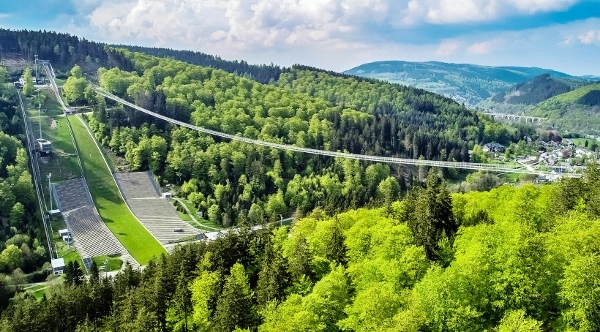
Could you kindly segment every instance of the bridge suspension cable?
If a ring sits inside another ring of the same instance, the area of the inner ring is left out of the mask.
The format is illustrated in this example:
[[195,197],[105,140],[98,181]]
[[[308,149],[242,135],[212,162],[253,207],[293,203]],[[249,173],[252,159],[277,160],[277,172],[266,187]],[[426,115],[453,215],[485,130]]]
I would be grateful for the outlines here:
[[[503,173],[513,173],[543,175],[556,174],[552,172],[528,169],[518,165],[488,164],[479,163],[457,162],[426,160],[377,156],[356,154],[322,150],[264,141],[233,135],[197,126],[167,117],[143,108],[114,95],[108,92],[97,85],[91,84],[95,91],[107,98],[159,119],[184,127],[211,135],[223,138],[276,149],[320,155],[340,158],[360,160],[392,164],[453,168],[473,170],[480,170]],[[579,174],[573,173],[569,173],[566,168],[556,167],[566,176],[576,176]]]

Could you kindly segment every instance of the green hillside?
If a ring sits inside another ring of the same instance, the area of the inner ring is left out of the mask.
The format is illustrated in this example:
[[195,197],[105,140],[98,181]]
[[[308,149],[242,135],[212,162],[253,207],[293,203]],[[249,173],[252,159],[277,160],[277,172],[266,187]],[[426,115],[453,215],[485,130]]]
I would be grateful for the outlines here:
[[[464,161],[469,159],[468,150],[481,141],[507,143],[516,139],[500,124],[469,110],[447,98],[415,88],[345,76],[312,68],[296,66],[287,70],[275,81],[265,84],[219,70],[123,50],[116,50],[111,54],[122,57],[121,63],[129,63],[131,69],[100,69],[99,84],[106,90],[166,116],[211,129],[254,139],[327,150],[373,155]],[[132,170],[151,170],[164,182],[181,188],[179,195],[187,199],[213,223],[227,226],[247,222],[258,223],[265,219],[274,220],[297,212],[304,213],[318,206],[330,212],[376,203],[395,198],[421,175],[413,168],[364,163],[268,149],[239,142],[232,142],[171,126],[128,108],[121,109],[109,103],[92,101],[95,111],[88,122],[101,143],[127,161]]]
[[543,74],[523,83],[518,84],[509,90],[499,93],[492,97],[492,101],[498,103],[534,105],[553,97],[571,91],[576,88],[586,85],[587,81],[579,79],[557,78],[553,77],[549,74]]
[[600,133],[600,97],[600,83],[594,83],[551,98],[539,104],[530,111],[528,115],[544,117],[549,118],[549,122],[557,126],[562,130],[586,133]]
[[457,64],[437,62],[380,61],[361,65],[346,71],[343,73],[384,80],[395,83],[405,84],[440,94],[471,105],[476,105],[484,100],[509,89],[515,85],[526,81],[542,74],[549,74],[554,77],[569,78],[576,78],[567,74],[547,69],[532,67],[495,67],[466,64]]

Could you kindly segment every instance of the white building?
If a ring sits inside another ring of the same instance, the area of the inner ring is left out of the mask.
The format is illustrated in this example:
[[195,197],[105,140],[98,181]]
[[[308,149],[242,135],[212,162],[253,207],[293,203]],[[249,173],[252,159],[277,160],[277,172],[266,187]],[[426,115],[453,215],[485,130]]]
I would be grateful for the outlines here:
[[55,275],[59,275],[64,273],[65,265],[64,259],[62,258],[56,258],[58,259],[53,259],[51,260],[52,272]]

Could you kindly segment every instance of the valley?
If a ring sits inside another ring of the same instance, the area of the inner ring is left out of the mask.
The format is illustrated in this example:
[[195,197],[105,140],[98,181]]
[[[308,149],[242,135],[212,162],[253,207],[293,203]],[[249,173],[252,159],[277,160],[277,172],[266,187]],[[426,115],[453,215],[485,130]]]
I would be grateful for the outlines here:
[[[23,84],[3,84],[0,118],[0,272],[11,274],[0,278],[0,330],[81,331],[488,331],[521,330],[594,330],[599,316],[593,287],[599,278],[596,240],[600,235],[598,136],[583,127],[572,129],[576,123],[592,127],[595,119],[567,121],[575,104],[595,109],[597,85],[556,71],[521,67],[488,67],[437,63],[413,64],[392,62],[359,67],[347,75],[302,65],[283,67],[225,60],[205,53],[133,46],[116,47],[51,32],[21,32],[0,30],[3,52],[30,60],[3,68],[5,80]],[[524,110],[511,115],[483,113],[471,106],[484,100]],[[398,83],[412,82],[408,74],[422,75],[415,79],[446,96]],[[36,61],[30,56],[40,50],[44,71],[34,79]],[[385,67],[391,82],[356,75],[380,75]],[[19,97],[23,99],[23,124],[16,113]],[[62,271],[47,262],[64,259]],[[44,150],[39,137],[51,142],[51,151]],[[25,145],[27,136],[39,147]],[[35,43],[21,43],[25,35]]]

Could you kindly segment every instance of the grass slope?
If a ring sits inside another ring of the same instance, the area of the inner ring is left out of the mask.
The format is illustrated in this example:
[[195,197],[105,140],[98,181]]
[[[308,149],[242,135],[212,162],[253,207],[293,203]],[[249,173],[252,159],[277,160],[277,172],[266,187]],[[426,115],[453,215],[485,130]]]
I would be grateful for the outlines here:
[[592,91],[596,91],[600,90],[600,83],[596,83],[581,87],[572,91],[556,96],[538,105],[538,107],[547,108],[553,106],[551,105],[570,104],[577,103],[581,98],[587,94]]
[[84,125],[78,117],[70,117],[71,123],[79,151],[87,182],[94,202],[100,215],[109,228],[129,252],[140,264],[145,265],[153,257],[167,252],[164,248],[144,227],[132,214],[121,197],[112,176],[103,159],[100,151]]
[[[93,258],[93,260],[99,268],[104,265],[104,261],[106,260],[107,261],[107,265],[106,272],[119,270],[122,268],[123,262],[122,260],[117,257],[103,256],[98,256]],[[102,270],[101,273],[103,272]]]

